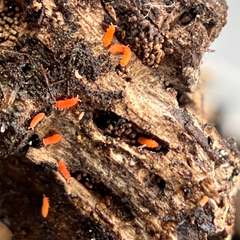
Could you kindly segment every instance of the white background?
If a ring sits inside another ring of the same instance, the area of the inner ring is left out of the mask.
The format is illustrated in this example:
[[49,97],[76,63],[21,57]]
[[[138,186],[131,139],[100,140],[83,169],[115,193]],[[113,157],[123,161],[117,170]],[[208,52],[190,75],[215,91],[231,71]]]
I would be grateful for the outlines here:
[[228,23],[223,29],[219,36],[212,44],[210,48],[216,51],[213,53],[205,53],[203,60],[203,64],[202,68],[203,72],[208,72],[206,82],[206,89],[204,97],[205,99],[205,105],[213,109],[219,109],[221,113],[220,115],[221,129],[224,137],[230,136],[235,137],[238,143],[240,142],[240,1],[234,0],[228,0],[227,2],[229,7],[228,12]]

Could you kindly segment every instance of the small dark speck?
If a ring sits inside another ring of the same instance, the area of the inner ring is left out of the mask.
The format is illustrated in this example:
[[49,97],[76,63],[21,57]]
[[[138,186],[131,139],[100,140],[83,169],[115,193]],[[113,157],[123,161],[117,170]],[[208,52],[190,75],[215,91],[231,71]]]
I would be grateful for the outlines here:
[[132,79],[127,77],[127,78],[124,79],[128,82],[131,82]]

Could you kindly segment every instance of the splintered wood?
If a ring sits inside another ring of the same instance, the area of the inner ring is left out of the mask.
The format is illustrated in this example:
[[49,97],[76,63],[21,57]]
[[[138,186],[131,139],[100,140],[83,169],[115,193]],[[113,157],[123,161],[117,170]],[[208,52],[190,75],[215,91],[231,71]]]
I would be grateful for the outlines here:
[[[239,152],[233,139],[222,139],[212,124],[203,124],[204,114],[196,107],[203,104],[193,104],[196,99],[192,98],[191,104],[187,104],[187,93],[196,91],[198,84],[198,72],[204,52],[226,23],[227,7],[224,0],[194,1],[156,1],[151,3],[129,0],[111,1],[33,1],[22,0],[19,8],[8,1],[4,2],[5,9],[1,14],[5,29],[10,17],[19,21],[21,11],[23,24],[16,35],[16,47],[0,49],[0,96],[2,100],[0,116],[0,166],[1,218],[9,227],[15,239],[25,240],[40,239],[109,239],[146,240],[150,239],[185,240],[203,240],[230,239],[234,220],[234,209],[232,198],[239,188],[240,178],[239,174],[240,164]],[[120,52],[120,56],[111,53]],[[11,27],[18,24],[10,23]],[[31,122],[34,116],[39,116]]]

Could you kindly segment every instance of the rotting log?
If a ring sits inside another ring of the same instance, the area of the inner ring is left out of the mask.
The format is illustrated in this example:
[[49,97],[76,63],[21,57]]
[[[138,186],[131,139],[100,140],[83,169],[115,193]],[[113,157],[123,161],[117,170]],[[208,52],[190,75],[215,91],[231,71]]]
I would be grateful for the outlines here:
[[[209,239],[230,239],[234,218],[234,208],[232,198],[237,192],[239,184],[239,153],[233,139],[222,139],[212,125],[205,122],[200,107],[201,97],[196,91],[199,79],[199,67],[204,53],[226,23],[227,7],[224,0],[195,0],[157,1],[151,4],[146,0],[87,1],[51,0],[34,1],[19,0],[15,2],[1,1],[1,22],[5,21],[0,51],[1,90],[0,137],[0,206],[1,219],[12,231],[15,239],[68,239],[180,239]],[[133,52],[130,63],[124,68],[119,65],[122,55],[111,55],[102,42],[106,30],[111,23],[117,26],[113,44],[129,45]],[[53,106],[56,100],[71,98],[79,96],[79,103],[71,108],[62,111]],[[57,144],[44,146],[41,140],[55,133],[62,134],[62,140]],[[58,162],[63,159],[72,176],[67,182],[58,170]],[[159,148],[148,148],[139,144],[137,139],[141,136],[155,140]],[[47,115],[33,130],[28,128],[32,118],[41,111]],[[43,194],[49,198],[50,206],[48,217],[44,218],[41,214]],[[201,201],[205,195],[209,199],[204,205]],[[7,25],[16,30],[7,33]],[[156,4],[169,6],[162,7]]]

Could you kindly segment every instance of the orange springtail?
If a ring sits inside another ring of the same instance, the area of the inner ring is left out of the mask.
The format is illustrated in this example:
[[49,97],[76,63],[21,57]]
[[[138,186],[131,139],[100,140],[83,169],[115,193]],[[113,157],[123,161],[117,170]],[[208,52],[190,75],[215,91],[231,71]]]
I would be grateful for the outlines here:
[[122,59],[121,58],[121,63],[120,61],[121,66],[126,66],[129,62],[131,58],[131,53],[132,55],[131,50],[128,46],[124,46],[124,55]]
[[61,139],[61,135],[60,134],[56,134],[52,136],[44,139],[43,140],[44,145],[48,145],[58,143]]
[[200,200],[199,204],[203,207],[205,206],[208,201],[209,198],[206,196],[205,196]]
[[56,102],[55,106],[58,108],[63,109],[67,109],[71,107],[72,107],[77,104],[79,100],[78,97],[74,97],[76,98],[73,98],[65,100],[60,100]]
[[59,163],[59,169],[61,173],[67,181],[68,180],[72,177],[71,176],[69,172],[66,167],[65,163],[61,160]]
[[115,33],[115,30],[116,26],[114,25],[110,25],[108,29],[107,30],[106,34],[105,34],[103,42],[104,46],[106,46],[106,47],[110,45],[112,41],[114,33]]
[[30,124],[30,127],[29,128],[33,129],[45,116],[45,114],[44,113],[40,113],[36,115],[32,120]]
[[42,209],[42,215],[45,219],[47,217],[49,209],[49,201],[47,197],[43,194],[43,198]]
[[110,52],[113,53],[123,53],[124,51],[124,46],[119,44],[115,44],[117,45],[112,45],[110,48]]
[[139,143],[143,145],[146,145],[146,147],[151,148],[156,148],[160,145],[154,140],[145,138],[146,137],[139,137],[138,140]]

